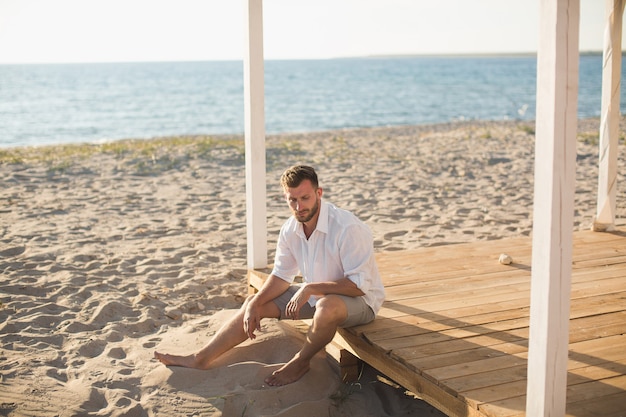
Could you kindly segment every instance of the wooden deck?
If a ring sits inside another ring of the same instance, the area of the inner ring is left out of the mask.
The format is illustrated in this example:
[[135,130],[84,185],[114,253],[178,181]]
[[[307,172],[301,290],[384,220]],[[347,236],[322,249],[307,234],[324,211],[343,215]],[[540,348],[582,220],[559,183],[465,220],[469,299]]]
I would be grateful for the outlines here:
[[[526,373],[528,348],[531,250],[531,238],[517,238],[383,253],[376,255],[386,288],[387,299],[376,320],[368,325],[339,330],[335,342],[404,387],[450,416],[525,416]],[[598,233],[589,231],[575,233],[572,282],[567,401],[567,415],[578,417],[626,417],[626,232]],[[497,261],[501,253],[508,253],[515,261],[510,265],[502,265]]]

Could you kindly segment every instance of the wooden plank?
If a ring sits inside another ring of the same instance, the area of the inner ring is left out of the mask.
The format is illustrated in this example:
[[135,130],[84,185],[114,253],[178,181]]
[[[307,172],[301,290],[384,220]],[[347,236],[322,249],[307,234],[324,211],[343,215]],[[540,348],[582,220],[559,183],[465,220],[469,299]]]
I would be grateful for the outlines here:
[[[571,406],[568,403],[564,412],[565,417],[579,417],[583,416],[598,417],[623,417],[625,414],[624,404],[626,403],[626,391],[616,394],[594,398],[585,402],[581,402]],[[489,417],[525,417],[527,416],[520,404],[527,400],[525,396],[521,396],[487,404],[482,404],[479,408],[483,415]]]
[[469,375],[465,375],[445,380],[440,381],[440,385],[445,386],[448,390],[456,395],[463,392],[480,389],[491,386],[495,386],[517,381],[525,381],[527,373],[527,365],[526,361],[517,361],[523,363],[513,366]]
[[[525,380],[525,372],[526,368],[525,351],[521,350],[519,355],[514,356],[508,355],[505,359],[497,357],[485,359],[472,364],[458,365],[463,363],[459,361],[450,368],[428,369],[428,365],[420,368],[422,375],[433,381],[438,381],[450,394],[457,395],[466,391],[478,390],[495,385],[509,384],[516,381]],[[614,353],[621,354],[624,345],[620,343],[624,336],[619,335],[617,339],[610,338],[601,348],[608,349]],[[592,360],[603,362],[604,358],[588,358],[587,364]],[[583,344],[575,344],[571,345],[574,352]],[[590,349],[592,345],[587,343],[586,350]],[[429,357],[427,363],[430,364],[434,361]],[[503,364],[503,367],[493,365],[497,363]],[[593,339],[593,344],[598,344],[597,340]],[[512,366],[505,366],[508,362]],[[463,368],[468,372],[461,372]]]
[[[480,274],[461,275],[457,277],[441,279],[437,276],[432,276],[433,281],[409,281],[389,287],[385,281],[386,292],[388,301],[398,301],[410,298],[431,298],[436,295],[443,296],[458,293],[460,297],[466,294],[471,295],[469,291],[473,291],[503,287],[512,288],[522,291],[527,291],[529,287],[530,273],[526,271],[508,269],[502,271]],[[626,261],[626,255],[613,262],[602,261],[594,265],[588,264],[582,269],[574,270],[572,278],[573,284],[610,278],[620,277],[623,273],[623,265]],[[450,268],[454,268],[454,264],[450,264]]]
[[[455,312],[449,312],[449,317],[442,318],[440,314],[423,315],[419,317],[411,315],[397,317],[392,319],[384,318],[379,318],[374,322],[365,326],[360,326],[353,329],[356,333],[363,334],[370,342],[398,337],[404,337],[421,334],[431,331],[441,331],[453,328],[464,328],[481,325],[487,326],[495,331],[499,331],[528,326],[529,307],[517,309],[496,311],[483,314],[466,316]],[[615,292],[608,295],[604,294],[586,298],[580,302],[572,304],[570,318],[575,319],[587,316],[618,312],[623,310],[623,303],[626,298],[626,292]],[[574,326],[578,327],[582,324],[576,322]]]
[[391,354],[395,357],[411,362],[413,359],[436,355],[443,353],[455,352],[482,347],[494,347],[501,344],[522,342],[526,345],[527,341],[528,329],[521,329],[504,333],[494,333],[462,339],[454,339],[432,344],[406,347],[392,350]]
[[579,282],[590,280],[610,278],[617,277],[624,273],[624,263],[619,264],[608,265],[594,266],[587,266],[583,269],[574,270],[572,278],[574,283]]
[[[576,371],[594,369],[594,374],[584,373],[590,377],[583,379],[581,378],[579,382],[571,383],[568,377],[568,404],[572,404],[583,399],[586,400],[596,397],[610,394],[617,391],[613,389],[608,389],[600,380],[608,379],[617,377],[624,379],[623,368],[626,363],[622,360],[617,362],[604,363],[599,366],[582,368]],[[500,400],[517,397],[523,397],[525,393],[525,380],[518,381],[482,388],[461,393],[462,397],[476,408],[485,403],[494,403]],[[610,367],[623,369],[621,374]],[[620,383],[623,385],[624,381],[620,379]],[[567,375],[571,377],[572,371]],[[594,385],[587,385],[592,382]],[[592,391],[594,395],[589,395]]]
[[[506,360],[501,358],[491,358],[464,364],[460,363],[455,365],[441,368],[421,369],[422,374],[438,381],[442,384],[450,387],[454,392],[459,393],[516,381],[525,378],[525,374],[521,370],[526,368],[526,352],[521,352],[520,354],[507,356],[510,366],[506,366]],[[576,358],[576,350],[584,346],[586,352],[594,352],[595,356],[585,355],[584,362],[569,361],[568,366],[569,371],[583,365],[591,365],[614,359],[616,355],[620,358],[626,355],[623,351],[623,345],[618,342],[624,341],[624,336],[620,334],[613,337],[598,339],[593,339],[593,344],[584,342],[572,343],[570,346],[572,358]],[[499,362],[503,366],[496,366]]]
[[576,327],[570,331],[569,343],[573,343],[585,340],[605,338],[609,336],[620,335],[626,333],[626,311],[621,311],[617,312],[583,318],[570,321],[571,325]]
[[[626,375],[626,350],[616,356],[623,356],[619,359],[612,359],[609,361],[602,362],[592,365],[586,366],[582,366],[572,369],[568,369],[568,387],[572,387],[579,384],[587,383],[594,380],[598,381],[608,378],[612,378]],[[575,397],[572,397],[572,401],[575,401]],[[574,363],[574,361],[570,361],[570,363]]]
[[626,414],[626,390],[612,395],[604,395],[582,402],[577,402],[567,407],[566,412],[567,417],[593,416],[610,417],[624,417]]
[[488,302],[481,304],[446,309],[445,305],[437,310],[430,311],[410,306],[406,306],[402,303],[389,302],[384,304],[379,313],[379,317],[382,318],[397,320],[408,315],[412,315],[422,319],[437,320],[453,319],[453,317],[462,317],[493,313],[499,311],[506,311],[527,308],[529,307],[529,301],[528,296],[521,296],[517,298],[504,301]]
[[[483,379],[481,374],[487,374],[499,370],[505,370],[503,374],[507,372],[507,368],[526,364],[527,353],[525,351],[518,354],[511,355],[495,356],[470,362],[460,362],[454,363],[441,367],[433,367],[432,362],[420,368],[423,375],[436,381],[440,381],[447,385],[453,385],[446,381],[456,378],[470,378],[474,384],[480,384]],[[619,317],[616,313],[614,319],[618,321],[618,325],[624,330],[623,316]],[[598,337],[598,333],[604,333],[599,327],[595,327],[596,333],[589,336]],[[489,375],[486,380],[489,387],[495,382]],[[481,386],[475,386],[470,389],[475,390],[486,388]],[[580,319],[587,321],[598,319],[595,317]],[[626,357],[626,351],[622,354]],[[519,373],[515,372],[516,376]]]
[[342,345],[351,347],[358,356],[366,362],[375,368],[382,371],[385,375],[446,414],[452,416],[479,417],[482,415],[477,410],[472,408],[462,400],[448,393],[436,384],[422,377],[412,369],[408,368],[401,363],[390,359],[385,353],[374,348],[361,339],[348,332],[347,333],[341,328],[339,332],[343,339]]
[[[490,346],[481,346],[477,347],[471,344],[466,345],[467,349],[455,350],[451,352],[425,356],[421,358],[411,358],[410,363],[417,368],[423,370],[437,367],[452,366],[456,364],[470,362],[509,354],[514,355],[527,351],[527,340],[522,340],[512,343],[495,344]],[[576,335],[571,337],[573,342],[578,342],[586,340],[590,336],[589,332],[584,339]],[[619,340],[613,339],[607,339],[607,343],[610,347],[619,342]],[[595,348],[591,345],[578,345],[584,350]],[[597,332],[603,336],[604,332],[601,325]],[[602,348],[603,344],[599,346]]]
[[567,366],[574,366],[579,363],[585,366],[623,358],[624,346],[626,346],[626,334],[620,334],[618,335],[604,337],[597,339],[591,339],[569,344],[570,354],[570,359]]
[[387,299],[391,301],[397,301],[405,298],[416,297],[429,297],[433,295],[438,295],[454,293],[464,293],[469,290],[488,289],[529,282],[530,276],[529,271],[516,270],[509,268],[502,268],[497,271],[467,274],[462,274],[454,277],[435,279],[440,278],[437,274],[432,277],[433,281],[409,281],[388,285],[388,281],[384,281]]
[[248,294],[253,294],[260,290],[268,276],[271,271],[261,270],[254,270],[250,269],[247,273],[248,290]]
[[415,368],[421,370],[426,370],[432,367],[440,367],[449,366],[457,364],[502,356],[524,354],[528,350],[527,339],[519,339],[519,341],[495,344],[490,346],[476,346],[472,348],[463,350],[458,350],[426,356],[419,358],[413,358],[408,362]]
[[495,356],[475,361],[467,362],[461,362],[441,367],[435,367],[432,365],[428,365],[422,371],[423,375],[427,375],[437,381],[441,381],[484,373],[486,370],[495,371],[527,364],[527,352],[524,351],[514,355],[509,354],[500,356]]
[[[502,324],[504,330],[495,329],[491,327],[482,325],[463,327],[461,328],[455,327],[445,330],[430,332],[425,332],[421,334],[390,338],[376,340],[376,343],[391,350],[399,349],[407,347],[417,347],[422,345],[442,342],[446,342],[452,340],[467,340],[474,337],[484,335],[495,335],[507,333],[527,334],[528,324],[524,324],[515,319]],[[372,340],[367,333],[366,335],[368,340]]]
[[[431,255],[427,253],[416,253],[412,260],[409,254],[404,262],[377,261],[379,268],[384,271],[383,278],[385,285],[392,286],[403,282],[402,279],[408,280],[411,276],[415,281],[429,281],[434,280],[431,275],[436,275],[443,278],[467,275],[469,273],[486,273],[513,269],[511,268],[526,269],[530,268],[527,261],[525,265],[519,262],[519,256],[515,254],[510,255],[514,257],[515,263],[511,265],[507,266],[499,264],[498,259],[500,252],[490,259],[474,259],[466,253],[466,249],[460,248],[457,254],[458,257],[452,257],[448,259],[439,259],[433,260]],[[419,263],[420,269],[416,271],[413,265]],[[454,268],[449,267],[451,262],[454,266]],[[410,264],[406,261],[410,259]]]
[[[486,312],[496,303],[501,303],[509,308],[512,305],[503,303],[513,303],[514,307],[526,307],[528,303],[528,293],[514,286],[506,286],[497,290],[491,291],[488,298],[476,291],[468,294],[465,298],[446,296],[445,294],[431,297],[426,300],[419,298],[410,298],[402,300],[401,304],[391,300],[382,306],[380,316],[385,317],[392,317],[407,314],[420,315],[430,311],[444,311],[450,308],[463,307],[476,307],[476,312],[481,311],[480,306],[487,306],[482,311]],[[622,277],[606,278],[601,286],[592,281],[586,282],[576,282],[571,288],[571,299],[612,293],[620,287]],[[397,309],[391,310],[396,305]]]
[[[447,296],[453,300],[448,299],[448,303],[445,302],[445,293],[438,296],[428,297],[427,301],[421,300],[421,297],[413,298],[408,298],[401,304],[406,307],[419,306],[421,310],[437,311],[438,310],[444,311],[459,305],[479,305],[486,302],[493,303],[493,302],[514,300],[528,297],[528,284],[514,284],[497,287],[490,291],[488,298],[478,291],[467,291],[464,295],[460,295],[453,297]],[[572,288],[571,295],[573,299],[604,294],[608,295],[621,288],[623,277],[618,274],[611,274],[605,277],[601,276],[597,279],[580,280],[572,284]],[[601,279],[602,285],[598,284]]]
[[486,313],[465,315],[457,314],[446,314],[446,318],[439,313],[433,313],[419,317],[410,315],[397,317],[392,319],[386,318],[379,318],[367,326],[360,326],[353,330],[365,335],[371,342],[380,339],[407,336],[415,334],[420,334],[426,331],[440,331],[455,328],[464,328],[478,325],[491,326],[495,330],[502,330],[504,323],[514,323],[517,321],[522,321],[526,322],[529,315],[529,307],[523,308],[498,311],[491,311]]
[[462,317],[467,316],[484,314],[488,314],[495,311],[505,311],[526,308],[529,306],[529,302],[528,297],[522,297],[504,301],[490,302],[483,304],[458,307],[454,309],[446,310],[445,306],[438,311],[425,311],[418,308],[397,303],[388,303],[384,304],[379,313],[379,317],[391,319],[395,319],[409,315],[436,320],[437,315],[441,320],[448,318],[455,317],[451,314],[457,313]]
[[436,268],[428,268],[428,265],[420,264],[419,273],[410,269],[403,269],[398,266],[391,265],[387,267],[379,265],[379,269],[386,271],[383,275],[383,281],[386,287],[391,289],[396,285],[420,283],[421,284],[433,283],[438,284],[443,280],[458,278],[466,278],[478,275],[501,274],[505,278],[511,271],[529,271],[530,267],[518,264],[506,265],[499,264],[497,258],[491,265],[482,265],[476,262],[475,267],[469,268],[464,268],[458,264],[458,260],[452,259],[445,261],[446,266],[439,266]]
[[[606,362],[593,366],[570,370],[568,374],[568,405],[577,402],[580,395],[584,395],[585,387],[575,388],[573,386],[578,384],[585,385],[591,381],[615,377],[623,377],[626,360],[623,359],[615,362]],[[501,400],[517,397],[522,397],[525,395],[526,383],[525,379],[513,382],[507,383],[496,386],[490,386],[464,392],[460,394],[466,401],[476,408],[485,403],[494,403]],[[594,395],[603,395],[605,386],[599,385]],[[576,372],[586,376],[587,377],[576,377]],[[582,390],[583,394],[577,394]]]
[[[496,332],[528,327],[528,316],[524,317],[519,318],[505,319],[497,322],[489,321],[478,323],[470,323],[465,320],[450,319],[446,322],[428,321],[419,326],[411,325],[401,325],[389,326],[385,329],[375,332],[369,330],[362,334],[370,341],[375,343],[382,340],[402,338],[409,338],[423,335],[427,333],[435,332],[442,333],[457,338],[468,337],[492,332]],[[487,315],[481,315],[477,317],[484,317]],[[472,316],[467,319],[472,321]],[[514,314],[515,310],[510,313]]]
[[585,268],[589,266],[607,266],[617,264],[622,264],[626,259],[626,255],[619,254],[621,255],[607,256],[599,257],[594,259],[580,260],[574,262],[574,268]]
[[[620,291],[609,294],[602,294],[590,296],[573,300],[571,310],[570,316],[574,318],[597,314],[604,314],[623,310],[624,300],[626,300],[626,291]],[[624,272],[626,275],[626,270]]]
[[493,305],[494,303],[507,302],[518,300],[525,300],[525,305],[529,304],[528,291],[521,291],[513,286],[505,286],[494,289],[489,292],[489,297],[485,297],[484,292],[477,291],[473,291],[461,298],[443,294],[425,299],[417,298],[410,298],[402,300],[401,304],[392,300],[384,306],[386,307],[401,306],[405,311],[409,311],[413,314],[419,314],[423,312],[441,311],[445,311],[456,308],[486,305]]
[[580,248],[588,247],[593,244],[599,242],[603,242],[607,243],[607,247],[612,247],[611,242],[617,242],[621,241],[623,237],[626,237],[626,232],[623,230],[617,230],[604,233],[604,236],[600,236],[592,230],[587,230],[583,231],[576,232],[577,237],[576,238],[575,245]]
[[[502,267],[495,271],[466,273],[462,272],[456,275],[443,278],[438,275],[430,275],[428,280],[418,280],[410,272],[406,273],[407,278],[401,282],[395,280],[393,285],[389,285],[389,280],[384,280],[388,300],[395,301],[410,297],[424,297],[436,294],[464,293],[469,288],[475,289],[484,288],[490,288],[508,285],[514,285],[528,282],[531,274],[527,271],[506,267]],[[622,272],[622,265],[626,260],[626,255],[622,256],[601,259],[588,262],[573,271],[573,282],[578,282],[601,279],[604,274],[610,277]],[[453,262],[447,267],[452,268],[456,267]],[[396,279],[400,274],[396,274]]]
[[[377,254],[378,266],[385,272],[392,271],[389,275],[391,279],[399,272],[404,271],[416,278],[423,276],[427,279],[433,273],[458,273],[458,270],[467,271],[471,270],[480,271],[486,266],[497,267],[497,260],[499,253],[516,251],[520,254],[511,253],[515,261],[522,258],[527,266],[530,260],[531,242],[529,238],[516,239],[517,243],[510,248],[501,248],[502,241],[488,241],[454,245],[447,246],[455,250],[442,251],[441,247],[433,248],[424,248],[388,253]],[[622,252],[626,249],[623,243],[624,232],[620,232],[608,234],[598,237],[598,233],[586,232],[577,232],[575,243],[574,260],[593,258],[596,251],[588,251],[589,245],[601,242],[607,243],[607,253],[611,253],[615,250]],[[611,247],[608,242],[622,242],[621,249]],[[386,284],[394,284],[386,272],[383,276]],[[455,262],[453,272],[447,262]],[[415,271],[414,264],[419,264],[420,268]]]
[[459,394],[460,397],[474,408],[481,409],[483,404],[495,403],[495,402],[507,399],[520,397],[525,398],[526,390],[526,379],[505,383],[495,386],[490,386],[484,387],[474,390],[470,390]]
[[479,409],[484,416],[491,417],[519,417],[526,416],[526,402],[527,400],[526,395],[508,398],[500,401],[496,401],[479,405]]

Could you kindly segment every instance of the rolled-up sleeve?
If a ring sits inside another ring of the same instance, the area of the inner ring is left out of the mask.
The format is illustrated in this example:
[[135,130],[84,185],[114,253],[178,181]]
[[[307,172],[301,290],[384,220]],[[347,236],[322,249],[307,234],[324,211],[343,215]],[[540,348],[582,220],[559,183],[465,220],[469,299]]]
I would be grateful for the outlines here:
[[294,226],[291,222],[286,222],[281,228],[277,244],[273,269],[272,274],[290,283],[292,283],[299,270],[297,260],[289,247],[294,245],[288,241],[290,238],[286,232],[289,228]]
[[342,262],[346,277],[356,284],[359,289],[365,293],[369,291],[374,278],[371,273],[377,269],[371,265],[374,258],[371,233],[369,229],[365,225],[359,224],[353,224],[346,228],[340,239],[340,245],[339,250],[341,255],[340,257]]

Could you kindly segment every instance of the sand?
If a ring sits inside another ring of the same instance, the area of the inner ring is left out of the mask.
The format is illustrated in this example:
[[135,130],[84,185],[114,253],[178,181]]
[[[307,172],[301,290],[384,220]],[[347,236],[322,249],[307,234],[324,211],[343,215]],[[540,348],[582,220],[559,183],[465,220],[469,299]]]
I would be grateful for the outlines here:
[[[289,359],[301,342],[274,320],[266,320],[259,338],[232,350],[207,372],[166,366],[153,359],[154,350],[186,354],[202,346],[232,312],[240,306],[246,293],[245,171],[242,138],[217,137],[188,140],[141,141],[155,145],[138,151],[113,147],[83,146],[81,152],[65,147],[0,150],[0,286],[0,415],[8,416],[437,416],[438,412],[366,366],[358,384],[342,384],[322,353],[315,358],[310,372],[294,384],[278,388],[265,387],[262,379]],[[292,163],[306,163],[317,167],[326,200],[354,212],[373,229],[376,252],[526,235],[532,232],[534,125],[528,122],[469,122],[453,124],[362,129],[271,136],[267,137],[269,262],[272,258],[279,227],[289,214],[277,183],[281,172]],[[580,121],[574,229],[590,228],[596,205],[598,120]],[[618,222],[626,217],[624,193],[618,196]]]

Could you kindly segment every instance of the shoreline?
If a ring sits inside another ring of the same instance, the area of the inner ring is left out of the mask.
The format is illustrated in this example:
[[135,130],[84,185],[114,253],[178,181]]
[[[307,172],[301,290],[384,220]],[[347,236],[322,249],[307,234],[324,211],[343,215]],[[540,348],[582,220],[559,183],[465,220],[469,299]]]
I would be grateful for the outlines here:
[[[15,150],[25,153],[8,155],[0,150],[0,174],[5,178],[0,188],[0,340],[0,411],[6,415],[97,414],[113,415],[280,415],[287,408],[299,415],[405,415],[430,415],[432,408],[383,382],[370,369],[357,386],[343,387],[322,356],[314,362],[312,371],[298,382],[279,389],[262,387],[263,378],[292,355],[299,345],[273,321],[265,321],[260,339],[232,350],[207,372],[165,367],[151,357],[154,349],[184,353],[202,346],[246,296],[246,239],[245,160],[242,137],[219,136],[112,142],[110,146],[81,152],[81,146]],[[509,121],[387,127],[291,134],[270,135],[266,138],[268,262],[272,263],[278,230],[289,214],[277,183],[286,166],[303,162],[317,167],[325,200],[352,211],[372,228],[376,252],[530,235],[532,231],[532,200],[534,177],[534,124]],[[574,230],[590,228],[595,211],[597,183],[598,119],[579,121]],[[626,194],[618,192],[617,219],[622,224],[626,216]],[[623,166],[626,156],[621,145],[618,165]],[[618,185],[626,179],[618,173]],[[384,407],[393,402],[393,411]]]

